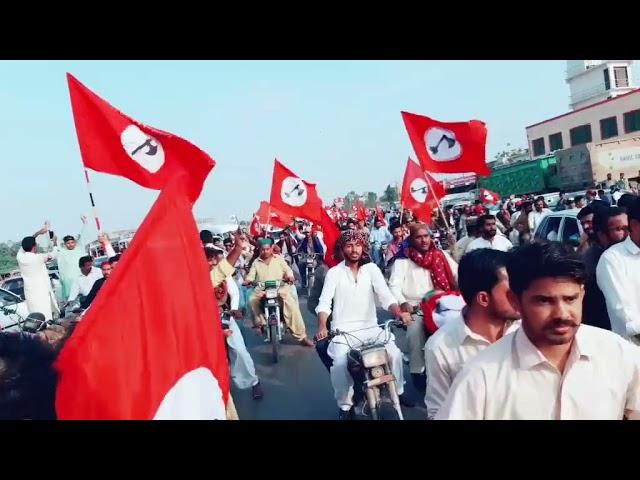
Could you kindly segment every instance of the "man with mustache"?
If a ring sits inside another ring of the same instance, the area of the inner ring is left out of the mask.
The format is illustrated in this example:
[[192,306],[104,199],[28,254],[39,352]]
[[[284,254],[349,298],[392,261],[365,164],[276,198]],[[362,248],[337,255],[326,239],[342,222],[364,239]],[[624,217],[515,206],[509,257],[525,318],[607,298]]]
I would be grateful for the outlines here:
[[546,244],[535,243],[515,249],[508,254],[507,268],[510,284],[509,300],[522,316],[521,329],[503,338],[477,355],[456,378],[435,419],[564,419],[640,419],[640,349],[614,333],[582,324],[582,302],[586,275],[584,263],[566,247],[556,242]]
[[496,217],[492,215],[483,215],[478,218],[477,227],[481,234],[481,236],[470,242],[466,248],[466,253],[477,249],[486,248],[503,251],[505,252],[513,248],[513,244],[503,235],[497,235]]

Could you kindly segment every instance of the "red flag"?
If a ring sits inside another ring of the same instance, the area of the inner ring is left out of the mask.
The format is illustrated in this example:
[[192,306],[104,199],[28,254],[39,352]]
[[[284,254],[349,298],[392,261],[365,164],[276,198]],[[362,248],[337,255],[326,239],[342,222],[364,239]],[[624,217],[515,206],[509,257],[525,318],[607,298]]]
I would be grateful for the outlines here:
[[416,217],[421,220],[427,222],[431,221],[432,210],[438,206],[438,201],[446,194],[442,185],[425,172],[413,161],[409,157],[404,176],[401,195],[401,202],[404,208],[411,210]]
[[480,189],[480,200],[481,198],[483,204],[492,204],[496,205],[499,203],[500,197],[498,193],[493,192],[486,189]]
[[270,203],[262,200],[257,214],[260,224],[265,225],[269,225],[276,228],[285,228],[291,225],[293,217],[281,211],[269,204]]
[[413,147],[423,170],[434,173],[460,173],[473,172],[483,176],[490,176],[490,171],[486,164],[486,145],[487,129],[483,122],[476,120],[465,122],[445,123],[423,116],[402,111],[402,116]]
[[365,209],[361,203],[359,199],[357,199],[356,202],[353,207],[356,218],[359,222],[360,220],[365,221],[366,221],[367,217],[367,213]]
[[134,239],[62,351],[56,364],[60,374],[56,397],[56,409],[59,419],[224,419],[229,389],[229,371],[218,309],[187,190],[191,187],[183,176],[169,183],[163,190],[135,235]]
[[205,179],[215,164],[209,155],[191,143],[175,135],[142,124],[117,110],[86,87],[71,75],[67,75],[73,113],[82,159],[85,167],[100,172],[125,177],[147,188],[160,190],[174,177],[185,171],[189,177],[189,196],[193,203],[199,196]]
[[261,233],[260,229],[260,225],[259,218],[257,214],[254,214],[253,219],[250,225],[249,231],[250,235],[254,237],[258,237]]
[[335,245],[340,235],[340,232],[334,220],[328,215],[326,211],[323,211],[321,226],[323,234],[323,241],[326,247],[325,258],[325,263],[331,268],[339,263],[333,254]]
[[314,222],[321,223],[322,219],[323,204],[317,193],[316,185],[302,180],[295,174],[276,159],[274,165],[272,187],[270,199],[270,204],[277,209],[287,214]]
[[376,203],[376,210],[375,208],[376,214],[376,218],[382,222],[383,226],[386,226],[386,224],[384,212],[378,203],[377,205]]

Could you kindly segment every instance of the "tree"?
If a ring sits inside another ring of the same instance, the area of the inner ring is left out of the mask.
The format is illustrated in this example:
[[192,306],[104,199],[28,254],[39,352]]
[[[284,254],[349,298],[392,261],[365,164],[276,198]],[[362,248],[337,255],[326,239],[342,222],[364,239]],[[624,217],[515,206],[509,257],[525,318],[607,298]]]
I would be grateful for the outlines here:
[[359,196],[355,191],[351,191],[345,195],[345,201],[344,210],[349,211],[353,206],[356,202],[357,199],[358,201]]
[[388,185],[385,190],[383,196],[382,194],[381,200],[387,202],[396,202],[399,200],[398,189],[397,187],[393,187],[390,185]]
[[0,242],[0,273],[5,273],[17,268],[18,264],[16,258],[17,253],[21,245],[16,243]]
[[367,197],[366,204],[367,208],[375,208],[377,201],[378,197],[376,193],[374,192],[367,192]]

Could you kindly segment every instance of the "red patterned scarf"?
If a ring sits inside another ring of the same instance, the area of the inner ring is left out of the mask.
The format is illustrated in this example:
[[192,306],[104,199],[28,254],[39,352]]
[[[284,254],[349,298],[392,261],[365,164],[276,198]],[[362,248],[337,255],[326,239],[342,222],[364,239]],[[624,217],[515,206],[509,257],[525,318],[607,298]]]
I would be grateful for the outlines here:
[[443,251],[438,249],[432,242],[425,256],[411,246],[404,250],[404,255],[416,264],[421,267],[429,270],[435,290],[439,290],[445,292],[455,291],[456,285],[453,273]]

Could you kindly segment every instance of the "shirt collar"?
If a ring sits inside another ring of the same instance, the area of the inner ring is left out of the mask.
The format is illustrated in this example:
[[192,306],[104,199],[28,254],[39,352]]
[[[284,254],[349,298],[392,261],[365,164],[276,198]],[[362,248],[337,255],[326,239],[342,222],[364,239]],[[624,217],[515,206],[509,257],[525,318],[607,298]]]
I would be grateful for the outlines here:
[[[542,363],[549,363],[545,356],[530,341],[523,328],[519,328],[514,336],[515,348],[515,354],[518,359],[520,367],[526,370],[530,369],[535,366]],[[576,355],[577,358],[585,357],[590,358],[593,354],[594,348],[592,340],[587,331],[582,326],[577,329],[572,348],[572,355]]]
[[626,240],[625,239],[624,244],[628,252],[632,255],[636,255],[640,254],[640,249],[633,241],[629,235]]

